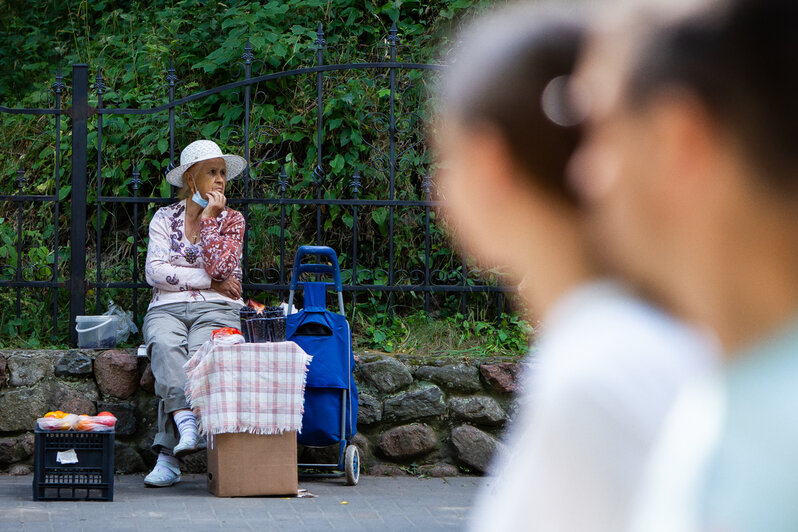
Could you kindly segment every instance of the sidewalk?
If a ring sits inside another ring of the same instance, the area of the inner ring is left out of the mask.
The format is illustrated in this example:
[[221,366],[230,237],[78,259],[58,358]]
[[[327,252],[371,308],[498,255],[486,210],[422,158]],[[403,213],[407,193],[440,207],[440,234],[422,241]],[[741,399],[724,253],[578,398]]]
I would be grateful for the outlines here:
[[33,502],[32,497],[32,475],[19,477],[0,475],[0,531],[41,531],[62,532],[75,530],[90,531],[145,531],[176,530],[194,532],[210,530],[307,531],[342,530],[391,531],[417,530],[428,531],[464,529],[469,508],[481,479],[477,477],[430,478],[361,476],[359,484],[354,487],[344,486],[341,480],[300,480],[300,487],[308,490],[316,498],[216,498],[206,491],[205,475],[184,475],[181,483],[171,488],[157,489],[144,488],[141,475],[116,476],[113,502]]

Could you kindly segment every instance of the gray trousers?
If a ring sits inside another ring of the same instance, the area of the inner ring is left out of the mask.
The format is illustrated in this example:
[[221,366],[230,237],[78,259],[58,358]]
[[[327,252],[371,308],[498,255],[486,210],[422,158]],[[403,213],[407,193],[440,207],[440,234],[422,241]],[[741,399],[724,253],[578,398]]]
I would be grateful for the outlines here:
[[185,396],[185,386],[187,379],[183,366],[202,344],[210,339],[213,330],[224,327],[239,327],[239,311],[240,305],[228,302],[192,302],[190,303],[172,303],[156,307],[148,311],[143,321],[143,334],[155,381],[155,393],[159,397],[158,418],[158,432],[153,440],[152,450],[157,453],[161,448],[172,449],[179,441],[179,434],[171,413],[178,410],[190,408]]

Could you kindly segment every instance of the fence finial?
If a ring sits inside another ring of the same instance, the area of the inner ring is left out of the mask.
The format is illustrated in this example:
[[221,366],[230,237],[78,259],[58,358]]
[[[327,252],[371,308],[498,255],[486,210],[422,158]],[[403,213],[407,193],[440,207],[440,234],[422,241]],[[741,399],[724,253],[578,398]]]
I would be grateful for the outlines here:
[[59,63],[56,76],[55,81],[52,86],[52,89],[55,93],[60,95],[65,88],[65,84],[63,82],[63,77],[61,71],[61,64]]
[[23,165],[20,162],[17,172],[17,176],[15,180],[20,191],[20,194],[24,186],[27,182]]
[[280,194],[284,194],[286,191],[288,183],[287,178],[287,173],[285,169],[285,165],[281,165],[281,170],[279,176],[278,183],[280,190]]
[[96,76],[95,81],[94,88],[100,96],[107,89],[107,87],[104,83],[104,79],[101,73],[101,67],[98,67]]
[[139,188],[142,183],[142,181],[140,177],[140,172],[138,169],[138,167],[134,167],[132,174],[131,184],[134,191],[139,189]]
[[251,44],[250,38],[248,36],[247,42],[244,49],[244,53],[242,54],[242,58],[246,64],[251,64],[252,60],[254,59],[253,48]]
[[397,25],[395,19],[392,23],[391,28],[389,32],[388,41],[391,47],[395,47],[399,41]]
[[174,68],[173,60],[174,59],[170,58],[169,68],[167,69],[167,73],[166,80],[169,84],[170,87],[174,87],[178,79],[176,75],[176,72]]
[[430,200],[431,190],[434,185],[431,177],[428,170],[423,179],[422,186],[425,192],[426,200],[428,201]]
[[322,23],[319,23],[317,31],[317,38],[314,42],[319,50],[325,47],[327,43],[325,39],[325,35],[323,29]]
[[351,181],[350,186],[352,190],[355,197],[359,194],[362,189],[361,182],[361,177],[359,173],[359,169],[356,168]]

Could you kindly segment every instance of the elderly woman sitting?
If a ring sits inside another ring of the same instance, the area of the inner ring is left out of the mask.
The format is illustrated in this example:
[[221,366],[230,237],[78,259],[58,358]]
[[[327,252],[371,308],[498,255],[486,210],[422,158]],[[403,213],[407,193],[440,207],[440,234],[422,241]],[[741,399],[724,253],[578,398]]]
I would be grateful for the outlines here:
[[238,310],[242,306],[240,265],[245,227],[244,217],[238,212],[226,207],[225,187],[227,180],[235,178],[246,168],[246,160],[234,155],[225,155],[213,141],[199,140],[188,145],[181,154],[180,165],[165,176],[171,184],[181,187],[179,202],[159,209],[150,223],[145,279],[153,288],[153,295],[143,325],[143,333],[155,380],[155,393],[159,397],[158,428],[152,449],[159,453],[155,467],[144,479],[145,485],[156,487],[171,486],[180,480],[179,458],[202,448],[195,417],[186,400],[184,388],[187,379],[182,366],[200,346],[209,339],[213,330],[222,327],[235,327],[239,324]]

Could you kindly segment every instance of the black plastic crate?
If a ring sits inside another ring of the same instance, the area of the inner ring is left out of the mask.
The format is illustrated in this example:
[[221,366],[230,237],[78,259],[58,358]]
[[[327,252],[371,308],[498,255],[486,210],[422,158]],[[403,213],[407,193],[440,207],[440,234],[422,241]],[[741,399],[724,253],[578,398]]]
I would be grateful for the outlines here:
[[[114,432],[52,431],[42,430],[37,427],[35,433],[33,500],[94,500],[113,501],[114,467]],[[71,464],[58,463],[58,453],[71,450],[75,451],[78,462]]]

